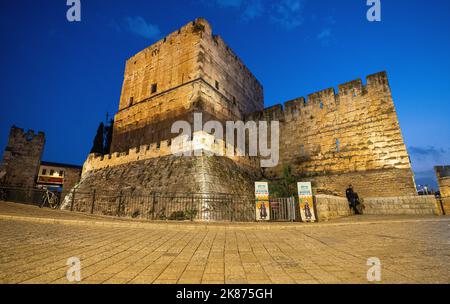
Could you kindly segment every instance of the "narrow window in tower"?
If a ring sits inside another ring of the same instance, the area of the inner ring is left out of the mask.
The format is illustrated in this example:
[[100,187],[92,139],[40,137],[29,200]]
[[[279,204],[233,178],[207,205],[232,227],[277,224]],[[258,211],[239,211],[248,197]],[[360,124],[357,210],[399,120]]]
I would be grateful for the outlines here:
[[303,157],[305,156],[305,150],[304,145],[301,145],[300,148],[300,156]]
[[340,150],[340,140],[338,139],[335,140],[336,148],[336,152],[338,152],[339,154]]
[[134,101],[134,97],[130,97],[129,104],[129,106],[132,106]]
[[157,84],[152,84],[151,87],[151,94],[153,94],[157,92]]
[[233,105],[236,105],[237,104],[236,97],[234,96],[232,97],[233,103]]
[[321,100],[320,105],[320,109],[323,109],[324,108],[324,104]]
[[220,86],[218,81],[215,81],[215,87],[218,91],[220,88]]

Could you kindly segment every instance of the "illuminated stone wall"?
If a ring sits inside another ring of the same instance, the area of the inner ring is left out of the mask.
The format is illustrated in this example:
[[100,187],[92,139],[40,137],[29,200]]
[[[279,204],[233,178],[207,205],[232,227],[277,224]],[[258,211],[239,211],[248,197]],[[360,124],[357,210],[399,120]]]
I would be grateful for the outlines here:
[[301,98],[284,103],[284,110],[281,104],[251,115],[246,120],[280,120],[280,164],[276,168],[265,171],[268,178],[280,178],[283,166],[291,166],[295,175],[301,180],[311,180],[317,192],[343,196],[347,186],[352,183],[357,192],[366,197],[416,195],[416,190],[408,154],[403,140],[386,73],[379,73],[367,77],[365,86],[360,79],[339,86],[338,93],[332,88],[309,95],[307,99]]
[[[111,155],[91,155],[85,163],[84,172],[99,170],[134,162],[171,156],[170,145],[176,134],[171,134],[170,129],[175,120],[193,121],[193,112],[203,112],[203,122],[210,120],[276,120],[280,121],[280,162],[277,167],[263,170],[266,179],[280,179],[283,166],[290,166],[299,181],[312,181],[316,193],[343,196],[348,185],[353,184],[356,191],[363,197],[392,197],[417,195],[408,154],[403,140],[386,73],[379,73],[366,77],[366,84],[360,79],[339,86],[337,92],[332,88],[311,94],[306,98],[300,98],[263,110],[263,87],[219,36],[213,35],[210,25],[204,19],[197,19],[134,56],[127,61],[119,109],[115,120]],[[261,172],[258,160],[246,158],[233,158],[234,162],[251,167],[256,172]],[[227,162],[231,158],[222,158]]]
[[111,152],[125,152],[132,148],[166,140],[176,136],[171,133],[171,127],[174,121],[181,120],[192,122],[192,112],[203,112],[205,120],[217,119],[221,121],[240,119],[243,115],[262,109],[264,103],[262,86],[218,36],[213,36],[210,25],[202,18],[186,25],[129,59],[126,64],[123,86],[120,100],[119,111],[115,116],[114,131]]

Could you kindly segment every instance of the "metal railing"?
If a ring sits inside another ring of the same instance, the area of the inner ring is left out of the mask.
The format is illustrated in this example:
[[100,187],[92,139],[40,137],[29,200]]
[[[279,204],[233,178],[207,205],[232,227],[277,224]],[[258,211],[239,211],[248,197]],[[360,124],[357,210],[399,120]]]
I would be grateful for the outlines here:
[[[60,193],[56,194],[57,198],[56,205],[62,209],[96,215],[131,218],[147,220],[190,221],[217,221],[240,222],[252,222],[256,221],[255,197],[249,197],[226,194],[202,193],[161,193],[157,192],[143,193],[124,191],[111,192],[98,190],[87,191],[73,188],[65,198],[60,198]],[[29,188],[0,187],[0,201],[6,201],[36,205],[42,207],[54,207],[55,201],[45,204],[48,199],[50,193],[43,189]],[[270,221],[299,221],[300,219],[297,200],[293,198],[270,198]]]
[[[5,201],[14,202],[39,206],[49,205],[50,200],[52,204],[58,205],[60,200],[60,192],[50,192],[45,189],[31,188],[9,187],[0,186],[0,201]],[[51,199],[49,198],[51,194]]]
[[292,222],[300,220],[299,209],[299,205],[295,198],[291,197],[292,198],[269,198],[270,212],[270,217],[271,221],[290,221]]
[[137,195],[123,192],[113,193],[107,193],[94,190],[89,192],[76,190],[74,189],[66,199],[65,208],[74,211],[100,215],[124,217],[139,219],[154,220],[225,221],[237,221],[242,222],[255,221],[255,203],[254,198],[224,194],[182,193],[157,193],[141,194]]

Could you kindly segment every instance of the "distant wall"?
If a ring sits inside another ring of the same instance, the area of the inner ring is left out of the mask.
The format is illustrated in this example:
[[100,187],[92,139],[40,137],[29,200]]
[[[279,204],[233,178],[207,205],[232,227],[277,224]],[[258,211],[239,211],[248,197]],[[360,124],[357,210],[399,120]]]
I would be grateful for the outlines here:
[[438,181],[440,192],[442,197],[450,197],[450,166],[436,166],[435,168],[436,176]]
[[362,198],[367,197],[386,197],[415,195],[413,178],[409,169],[400,169],[392,168],[390,169],[373,170],[363,171],[358,171],[346,173],[331,173],[328,175],[300,177],[298,181],[311,181],[314,189],[316,193],[328,194],[340,196],[345,196],[345,190],[348,188],[349,184],[353,184],[354,189]]
[[3,155],[3,162],[0,166],[0,172],[2,171],[6,173],[1,184],[8,186],[22,187],[29,188],[33,188],[35,184],[45,143],[45,136],[43,132],[36,133],[32,130],[25,132],[23,129],[13,126],[10,131],[8,143]]
[[338,93],[332,88],[309,95],[307,99],[300,98],[284,103],[284,110],[281,104],[247,116],[246,120],[280,120],[280,164],[275,168],[266,170],[267,178],[281,177],[283,166],[289,165],[300,179],[313,180],[321,192],[343,195],[349,183],[356,184],[356,189],[362,196],[390,196],[415,195],[416,191],[408,153],[405,146],[394,105],[386,73],[385,72],[368,76],[366,85],[359,79],[339,86]]
[[402,197],[368,198],[364,199],[364,214],[373,215],[438,215],[440,214],[435,196],[404,196]]
[[440,191],[441,195],[442,205],[444,211],[448,216],[450,213],[450,166],[436,166],[435,169],[436,174]]

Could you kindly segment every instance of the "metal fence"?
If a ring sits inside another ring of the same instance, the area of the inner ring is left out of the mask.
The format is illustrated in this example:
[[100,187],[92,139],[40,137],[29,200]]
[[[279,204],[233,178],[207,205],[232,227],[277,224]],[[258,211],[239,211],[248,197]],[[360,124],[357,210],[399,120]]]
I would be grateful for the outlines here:
[[269,198],[270,208],[270,219],[273,221],[300,221],[299,205],[295,198],[291,196],[291,198]]
[[[33,188],[6,187],[0,187],[0,201],[5,201],[14,202],[39,206],[44,206],[48,198],[47,194],[47,190],[43,189]],[[56,196],[58,201],[60,200],[61,193],[55,191],[51,192]]]
[[[98,215],[130,218],[148,220],[198,221],[215,221],[248,222],[256,221],[255,198],[228,194],[194,193],[141,193],[121,191],[117,192],[108,192],[96,190],[88,191],[74,189],[64,198],[60,199],[60,194],[56,192],[58,201],[56,203],[61,209]],[[44,204],[47,191],[42,189],[28,188],[10,188],[0,187],[0,201],[8,201],[49,207],[49,204]],[[270,221],[300,221],[298,202],[293,198],[270,198]]]
[[65,202],[63,207],[72,211],[89,213],[99,215],[126,217],[138,219],[155,220],[168,220],[211,221],[233,221],[246,222],[255,220],[255,203],[254,198],[223,194],[207,194],[197,193],[193,194],[177,193],[169,193],[127,194],[123,192],[115,193],[102,193],[98,191],[86,192],[73,190],[66,198]]

